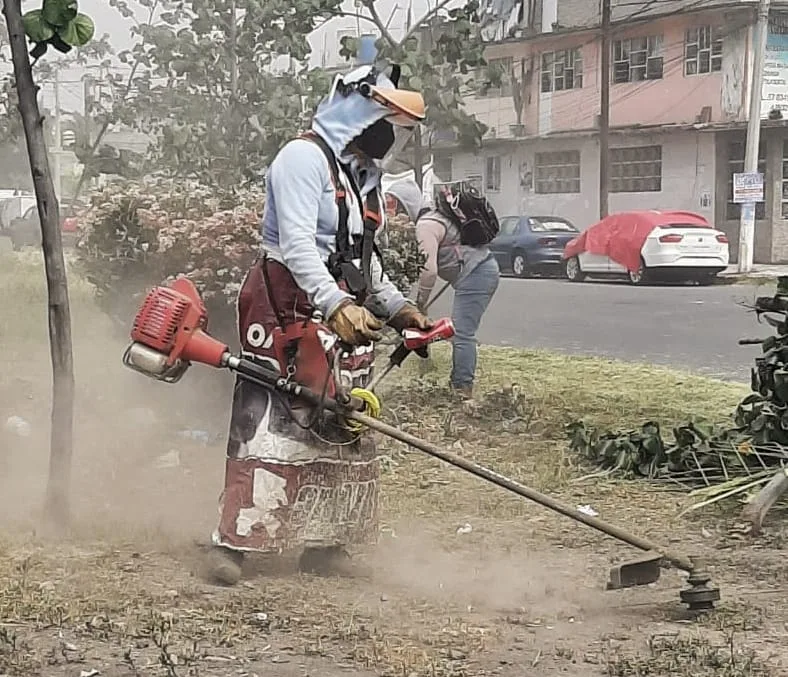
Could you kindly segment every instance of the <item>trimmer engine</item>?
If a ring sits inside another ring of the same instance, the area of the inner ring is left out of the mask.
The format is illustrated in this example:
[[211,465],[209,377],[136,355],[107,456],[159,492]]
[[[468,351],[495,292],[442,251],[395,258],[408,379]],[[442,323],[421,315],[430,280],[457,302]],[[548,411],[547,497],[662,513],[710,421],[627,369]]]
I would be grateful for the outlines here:
[[126,366],[156,379],[171,383],[178,382],[193,361],[216,367],[223,367],[231,352],[227,346],[207,334],[207,311],[194,284],[187,277],[178,279],[169,287],[156,287],[149,292],[135,318],[131,334],[132,343],[125,352],[123,361]]

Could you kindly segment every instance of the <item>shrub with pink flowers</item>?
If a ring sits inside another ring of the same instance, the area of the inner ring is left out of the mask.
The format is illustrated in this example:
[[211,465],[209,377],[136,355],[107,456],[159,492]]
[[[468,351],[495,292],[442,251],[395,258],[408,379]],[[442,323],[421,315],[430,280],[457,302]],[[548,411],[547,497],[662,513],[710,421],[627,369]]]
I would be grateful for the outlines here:
[[92,195],[90,207],[80,220],[81,232],[77,250],[80,264],[89,281],[94,284],[100,305],[111,316],[127,327],[145,292],[152,286],[184,274],[194,281],[202,294],[212,318],[212,329],[229,338],[226,334],[233,329],[235,299],[243,276],[259,252],[259,222],[264,200],[264,192],[246,190],[226,191],[190,182],[159,179],[140,182],[114,181]]
[[[92,195],[89,208],[80,217],[80,237],[77,248],[81,269],[95,287],[100,306],[126,331],[148,288],[183,274],[193,280],[203,296],[211,319],[211,331],[228,342],[234,342],[236,296],[245,275],[258,253],[260,244],[259,223],[265,197],[262,190],[223,190],[183,180],[152,179],[143,181],[116,180]],[[423,262],[412,226],[405,216],[389,218],[388,245],[383,252],[385,270],[393,281],[406,293],[417,278]]]

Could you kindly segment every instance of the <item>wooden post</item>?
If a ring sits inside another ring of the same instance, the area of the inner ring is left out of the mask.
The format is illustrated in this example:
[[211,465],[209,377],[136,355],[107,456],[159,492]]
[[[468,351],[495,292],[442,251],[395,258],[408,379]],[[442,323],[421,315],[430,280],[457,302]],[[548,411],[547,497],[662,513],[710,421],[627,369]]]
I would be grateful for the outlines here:
[[51,357],[53,373],[53,395],[51,417],[50,463],[46,502],[46,515],[58,526],[67,525],[70,515],[70,504],[69,500],[73,435],[74,382],[70,311],[66,270],[62,246],[58,203],[50,170],[42,118],[37,101],[37,88],[34,81],[22,19],[21,0],[5,0],[3,9],[9,34],[16,86],[42,231],[42,243],[48,295],[48,319]]
[[423,151],[421,125],[416,125],[414,136],[414,151],[413,155],[414,161],[414,180],[418,185],[420,190],[423,191],[423,155],[424,157]]

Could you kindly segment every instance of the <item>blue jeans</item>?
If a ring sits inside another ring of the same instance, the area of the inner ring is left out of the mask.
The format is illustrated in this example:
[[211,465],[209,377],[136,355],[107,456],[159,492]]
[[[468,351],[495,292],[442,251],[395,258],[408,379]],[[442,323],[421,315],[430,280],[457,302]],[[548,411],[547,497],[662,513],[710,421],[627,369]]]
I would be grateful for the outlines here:
[[498,287],[500,276],[499,267],[494,257],[490,256],[455,285],[452,318],[455,328],[453,343],[452,370],[450,380],[453,388],[467,388],[473,386],[477,360],[477,341],[476,336],[482,317]]

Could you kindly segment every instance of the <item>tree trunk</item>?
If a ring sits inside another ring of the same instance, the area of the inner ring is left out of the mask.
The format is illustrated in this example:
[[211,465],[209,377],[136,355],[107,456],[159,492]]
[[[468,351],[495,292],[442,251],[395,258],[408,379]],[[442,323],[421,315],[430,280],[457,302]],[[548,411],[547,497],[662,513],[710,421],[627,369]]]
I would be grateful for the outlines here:
[[74,382],[70,311],[66,270],[63,252],[58,205],[49,165],[42,118],[37,101],[37,88],[34,82],[22,20],[21,0],[5,0],[3,9],[9,34],[17,92],[41,226],[43,251],[48,293],[48,319],[51,357],[53,373],[53,394],[51,416],[51,439],[49,477],[46,501],[46,514],[58,527],[67,524],[70,516],[70,503],[69,499],[73,434]]

